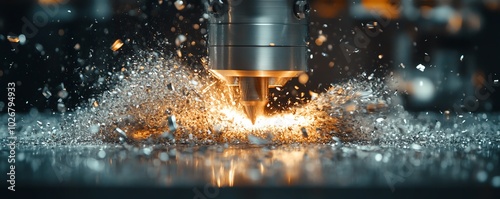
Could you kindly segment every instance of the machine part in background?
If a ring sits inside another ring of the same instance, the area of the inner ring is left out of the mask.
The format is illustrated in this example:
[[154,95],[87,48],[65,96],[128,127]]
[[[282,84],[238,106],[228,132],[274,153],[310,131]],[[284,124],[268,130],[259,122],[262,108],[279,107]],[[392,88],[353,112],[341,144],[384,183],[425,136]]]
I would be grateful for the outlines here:
[[308,1],[304,0],[210,0],[206,3],[211,16],[208,26],[208,33],[209,67],[211,72],[231,86],[239,86],[240,94],[240,102],[244,107],[247,115],[254,124],[257,116],[262,114],[267,103],[268,89],[277,86],[281,86],[290,79],[299,75],[307,70],[307,60],[308,56],[307,45],[309,9]]

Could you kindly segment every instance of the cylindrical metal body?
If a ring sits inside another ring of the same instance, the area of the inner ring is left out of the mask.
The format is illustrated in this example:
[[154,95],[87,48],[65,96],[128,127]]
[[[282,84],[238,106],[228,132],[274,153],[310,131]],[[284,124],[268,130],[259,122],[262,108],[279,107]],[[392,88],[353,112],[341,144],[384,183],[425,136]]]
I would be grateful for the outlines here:
[[231,85],[240,87],[240,102],[245,107],[247,114],[254,123],[256,116],[262,112],[267,101],[268,87],[281,86],[290,79],[307,70],[307,66],[308,6],[307,1],[303,0],[215,0],[209,2],[208,10],[211,15],[208,26],[209,67],[214,74]]

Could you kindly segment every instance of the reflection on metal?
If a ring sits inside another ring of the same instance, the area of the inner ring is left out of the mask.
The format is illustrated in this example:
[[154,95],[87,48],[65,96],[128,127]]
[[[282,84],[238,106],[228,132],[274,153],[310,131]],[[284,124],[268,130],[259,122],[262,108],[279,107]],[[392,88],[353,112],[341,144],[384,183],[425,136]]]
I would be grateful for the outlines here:
[[[186,166],[195,165],[199,168],[209,166],[210,174],[210,182],[213,186],[220,187],[232,187],[236,184],[240,185],[257,183],[266,176],[270,176],[278,174],[283,179],[275,179],[279,182],[289,185],[300,184],[300,179],[304,177],[302,173],[297,171],[305,170],[310,172],[308,178],[313,181],[320,180],[322,169],[316,153],[308,153],[307,150],[294,149],[292,148],[283,150],[271,151],[261,148],[252,148],[248,149],[242,148],[231,148],[226,149],[219,158],[217,154],[207,153],[211,155],[203,157],[206,164],[198,164],[197,160],[193,162],[189,161],[185,162]],[[251,164],[252,159],[257,161]],[[264,159],[256,158],[259,156]],[[280,171],[277,173],[278,166]],[[219,160],[228,160],[222,162]],[[305,161],[304,157],[308,158]]]
[[[405,149],[391,147],[367,146],[362,145],[338,148],[327,145],[287,145],[268,147],[259,147],[250,145],[238,146],[203,146],[189,147],[185,146],[150,148],[127,150],[113,146],[75,146],[23,149],[18,151],[23,158],[18,160],[25,175],[20,175],[18,179],[32,185],[58,185],[70,181],[80,186],[110,186],[123,187],[136,186],[138,181],[142,186],[158,186],[162,187],[193,186],[233,187],[238,186],[304,186],[349,187],[385,187],[390,188],[384,175],[404,176],[406,184],[425,186],[442,184],[448,186],[450,182],[463,183],[474,185],[484,185],[490,182],[476,178],[476,173],[481,172],[492,177],[499,171],[499,163],[496,151],[484,148],[469,152],[454,152],[450,150],[427,150],[414,143],[412,146]],[[487,164],[490,169],[482,171],[471,170],[470,167],[480,167]],[[105,151],[105,156],[97,155]],[[443,168],[443,161],[448,165]]]

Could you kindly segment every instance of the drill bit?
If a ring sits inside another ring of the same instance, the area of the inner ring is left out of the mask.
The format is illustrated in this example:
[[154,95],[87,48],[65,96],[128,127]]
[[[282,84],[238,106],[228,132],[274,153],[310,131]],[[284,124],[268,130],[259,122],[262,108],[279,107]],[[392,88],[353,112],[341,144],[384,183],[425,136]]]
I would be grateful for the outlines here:
[[262,77],[239,77],[240,95],[240,103],[243,105],[248,118],[252,121],[252,124],[255,124],[257,117],[263,114],[265,106],[267,103],[267,99],[269,83],[268,78]]
[[273,87],[282,86],[290,79],[297,76],[307,70],[308,53],[307,48],[308,42],[308,18],[309,8],[307,0],[254,0],[250,1],[232,0],[206,0],[205,4],[209,12],[208,35],[208,50],[209,60],[208,67],[215,76],[223,80],[230,86],[238,86],[240,90],[240,103],[244,108],[247,116],[254,124],[259,116],[263,114],[267,103],[268,89]]

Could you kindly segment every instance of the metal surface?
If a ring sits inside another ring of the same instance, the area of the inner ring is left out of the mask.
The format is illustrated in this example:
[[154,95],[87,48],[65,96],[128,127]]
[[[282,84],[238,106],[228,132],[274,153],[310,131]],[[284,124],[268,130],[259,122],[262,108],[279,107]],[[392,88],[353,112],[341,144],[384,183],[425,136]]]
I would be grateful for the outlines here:
[[[123,198],[137,198],[147,193],[149,197],[199,198],[198,193],[212,193],[209,198],[276,198],[276,195],[303,198],[328,198],[334,195],[359,196],[375,194],[382,198],[441,198],[453,196],[488,198],[497,198],[500,185],[500,157],[497,138],[490,132],[486,132],[487,137],[481,137],[480,148],[473,143],[457,142],[451,146],[423,147],[414,144],[403,147],[396,147],[366,144],[328,144],[261,146],[251,145],[230,145],[194,146],[182,145],[173,146],[157,145],[145,145],[134,147],[109,144],[70,144],[58,145],[19,143],[16,153],[16,180],[18,184],[15,195],[57,198],[93,198],[104,196]],[[1,147],[0,158],[6,161],[9,154],[8,147]],[[448,141],[435,141],[429,136],[423,136],[419,141],[444,143]],[[9,165],[2,161],[0,169],[7,172]],[[441,117],[429,116],[428,121],[442,120]],[[40,120],[47,122],[42,118],[27,117],[26,120]],[[468,123],[456,131],[470,129]],[[398,139],[394,142],[405,144],[405,140]],[[413,126],[410,124],[402,124],[403,128]],[[203,192],[208,187],[211,192]],[[7,188],[7,181],[2,185]],[[393,117],[389,120],[394,120],[399,118]],[[50,118],[50,114],[43,117]]]
[[267,101],[268,90],[269,84],[268,78],[264,77],[241,77],[239,80],[239,85],[241,90],[246,92],[241,92],[241,104],[245,107],[245,111],[247,115],[253,123],[255,123],[256,117],[261,114],[262,114],[264,110],[264,106],[266,105]]
[[284,47],[262,46],[215,46],[209,46],[210,56],[210,64],[212,70],[235,70],[239,71],[244,70],[257,70],[273,72],[278,71],[305,71],[307,62],[306,57],[307,47]]
[[[209,28],[211,31],[209,38],[213,46],[235,45],[262,46],[268,46],[272,43],[276,46],[303,46],[307,33],[304,29],[305,24],[270,24],[266,23],[250,24],[226,24],[222,23],[220,24],[210,24]],[[219,36],[224,34],[224,37]]]
[[281,86],[291,78],[307,70],[307,46],[308,22],[307,17],[308,7],[306,1],[286,0],[255,0],[251,1],[239,0],[230,0],[226,1],[211,1],[207,2],[211,17],[209,23],[209,67],[216,76],[226,81],[228,85],[240,86],[240,102],[244,107],[248,117],[254,122],[257,116],[261,114],[267,102],[268,87]]

